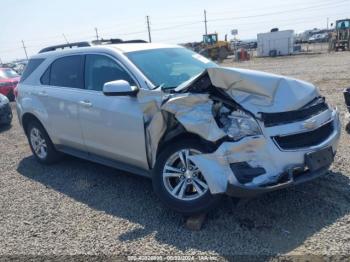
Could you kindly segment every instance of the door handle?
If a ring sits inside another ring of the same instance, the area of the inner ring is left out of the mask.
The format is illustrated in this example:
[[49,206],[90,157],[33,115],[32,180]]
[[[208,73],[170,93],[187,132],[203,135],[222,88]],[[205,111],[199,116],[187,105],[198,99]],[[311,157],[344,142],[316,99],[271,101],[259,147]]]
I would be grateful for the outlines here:
[[91,107],[92,107],[92,103],[91,102],[87,100],[82,100],[84,101],[79,101],[79,104],[83,106],[88,108]]
[[39,91],[38,94],[38,96],[46,97],[49,95],[44,91]]

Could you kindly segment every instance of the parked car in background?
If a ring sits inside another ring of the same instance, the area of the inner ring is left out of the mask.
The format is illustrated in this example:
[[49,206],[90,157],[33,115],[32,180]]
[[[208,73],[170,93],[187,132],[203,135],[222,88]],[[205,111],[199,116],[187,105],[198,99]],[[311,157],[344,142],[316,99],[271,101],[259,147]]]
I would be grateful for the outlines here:
[[12,69],[10,68],[0,68],[0,94],[2,94],[6,96],[10,101],[14,101],[15,97],[14,93],[14,89],[15,89],[19,81],[20,77],[18,73]]
[[6,125],[10,125],[13,117],[12,112],[9,101],[7,97],[1,94],[0,95],[0,126]]
[[329,37],[328,33],[317,33],[319,34],[315,34],[310,37],[308,41],[310,43],[316,43],[327,42],[329,38]]

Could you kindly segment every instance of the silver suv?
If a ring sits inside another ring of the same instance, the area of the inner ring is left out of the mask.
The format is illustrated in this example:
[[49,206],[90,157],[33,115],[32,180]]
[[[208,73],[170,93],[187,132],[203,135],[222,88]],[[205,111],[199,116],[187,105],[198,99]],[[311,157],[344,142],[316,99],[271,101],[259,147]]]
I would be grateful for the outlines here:
[[49,164],[57,161],[63,153],[75,156],[151,178],[155,192],[166,205],[177,211],[188,215],[207,211],[215,206],[225,194],[235,197],[249,197],[308,181],[325,174],[333,161],[340,134],[340,124],[337,111],[329,106],[313,84],[290,78],[256,71],[221,67],[196,53],[179,46],[147,43],[122,43],[117,44],[93,46],[79,43],[73,48],[66,50],[56,50],[65,46],[47,48],[31,58],[17,89],[17,112],[33,153],[39,162]]

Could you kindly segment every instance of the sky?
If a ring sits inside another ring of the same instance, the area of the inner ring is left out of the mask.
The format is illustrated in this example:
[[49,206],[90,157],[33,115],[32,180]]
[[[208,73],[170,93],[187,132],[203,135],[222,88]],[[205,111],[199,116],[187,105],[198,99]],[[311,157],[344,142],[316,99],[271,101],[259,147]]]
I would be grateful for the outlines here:
[[258,33],[267,32],[272,28],[277,27],[281,30],[292,29],[297,33],[314,28],[327,28],[327,17],[330,25],[334,20],[350,17],[350,0],[223,0],[177,0],[173,1],[157,0],[138,1],[134,0],[38,0],[0,0],[0,8],[1,12],[0,21],[1,28],[0,41],[0,61],[7,62],[16,59],[26,58],[22,45],[22,39],[27,49],[28,56],[34,55],[42,48],[52,45],[66,43],[65,37],[69,42],[80,41],[90,41],[96,39],[95,27],[97,29],[99,36],[104,38],[141,39],[148,40],[146,16],[150,18],[152,42],[173,43],[179,43],[201,41],[204,30],[204,10],[207,11],[208,33],[218,32],[220,39],[224,39],[226,33],[231,40],[231,29],[238,29],[238,39],[254,39]]

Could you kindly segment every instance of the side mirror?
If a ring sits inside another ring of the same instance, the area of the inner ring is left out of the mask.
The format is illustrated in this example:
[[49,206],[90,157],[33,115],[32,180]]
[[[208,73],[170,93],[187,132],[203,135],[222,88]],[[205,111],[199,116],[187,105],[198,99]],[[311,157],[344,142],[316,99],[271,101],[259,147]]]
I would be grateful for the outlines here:
[[139,90],[137,86],[131,86],[130,83],[124,80],[115,80],[117,81],[113,81],[105,83],[103,87],[103,91],[104,95],[109,96],[132,96],[136,95]]

